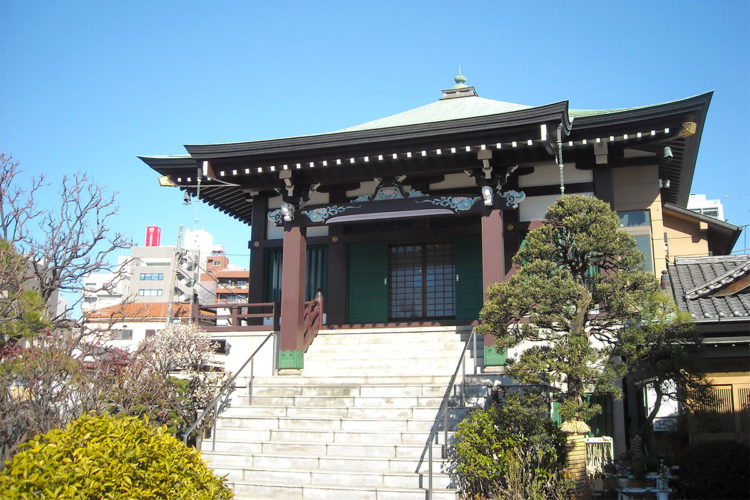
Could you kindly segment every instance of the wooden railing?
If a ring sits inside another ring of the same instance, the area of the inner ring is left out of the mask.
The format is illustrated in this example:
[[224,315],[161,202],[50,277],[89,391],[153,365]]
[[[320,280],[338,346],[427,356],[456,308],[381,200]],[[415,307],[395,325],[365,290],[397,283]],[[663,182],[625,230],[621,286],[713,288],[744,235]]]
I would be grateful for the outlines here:
[[306,352],[308,348],[313,341],[321,327],[323,318],[323,299],[322,295],[319,291],[315,299],[310,301],[305,301],[305,308],[303,318],[303,352]]
[[219,331],[237,331],[268,330],[279,331],[280,306],[276,303],[268,302],[266,303],[234,303],[194,304],[191,312],[192,320],[203,329],[210,332]]

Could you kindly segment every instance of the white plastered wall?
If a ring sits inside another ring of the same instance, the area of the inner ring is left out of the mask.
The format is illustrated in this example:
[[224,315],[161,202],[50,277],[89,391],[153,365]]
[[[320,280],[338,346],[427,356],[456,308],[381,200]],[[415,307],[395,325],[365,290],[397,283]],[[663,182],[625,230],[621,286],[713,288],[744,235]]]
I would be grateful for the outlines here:
[[[304,203],[305,206],[322,205],[329,203],[329,197],[328,193],[322,193],[311,190],[308,201]],[[278,239],[283,239],[283,228],[278,226],[272,221],[266,218],[266,229],[267,239],[271,240]],[[328,236],[328,228],[324,226],[317,226],[307,228],[307,237]],[[268,212],[281,208],[282,199],[281,195],[269,199],[268,204]]]
[[[553,162],[534,165],[534,172],[519,177],[519,188],[522,192],[524,188],[542,186],[559,186],[560,182],[559,167]],[[528,196],[519,205],[519,215],[520,221],[525,222],[543,220],[547,209],[562,195],[554,194],[539,196]],[[593,171],[576,169],[572,164],[564,167],[564,182],[567,184],[593,182]],[[578,194],[589,196],[594,196],[592,191]]]

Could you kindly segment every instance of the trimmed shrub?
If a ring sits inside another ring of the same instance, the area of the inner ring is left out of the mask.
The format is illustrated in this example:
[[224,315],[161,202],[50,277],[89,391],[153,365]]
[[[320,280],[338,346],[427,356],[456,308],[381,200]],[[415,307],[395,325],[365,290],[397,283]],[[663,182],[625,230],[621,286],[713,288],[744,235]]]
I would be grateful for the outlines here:
[[37,436],[22,446],[22,450],[6,463],[6,467],[0,474],[0,496],[5,499],[28,498],[78,498],[141,499],[156,498],[225,499],[232,498],[232,492],[226,487],[222,478],[216,476],[204,463],[199,452],[186,446],[168,433],[164,427],[159,428],[151,427],[146,419],[126,416],[92,415],[88,414],[70,423],[64,430],[56,429]]
[[679,474],[681,487],[685,493],[686,498],[702,498],[745,499],[750,497],[750,449],[747,445],[734,442],[706,442],[693,445],[684,450],[679,462],[680,468]]
[[565,435],[552,423],[541,397],[534,394],[509,394],[504,397],[499,404],[472,412],[459,424],[455,437],[455,454],[451,458],[451,473],[460,490],[465,496],[473,498],[565,498],[568,484],[563,475],[566,457]]

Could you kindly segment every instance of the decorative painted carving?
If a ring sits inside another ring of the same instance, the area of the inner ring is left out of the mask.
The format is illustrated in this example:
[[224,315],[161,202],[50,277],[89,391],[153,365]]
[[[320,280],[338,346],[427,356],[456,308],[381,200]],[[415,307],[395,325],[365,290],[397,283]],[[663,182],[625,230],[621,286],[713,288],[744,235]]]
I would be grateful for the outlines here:
[[281,212],[281,209],[274,209],[276,210],[269,211],[267,215],[267,217],[270,221],[274,222],[277,226],[281,226],[283,223],[283,216]]
[[521,191],[509,190],[501,194],[501,197],[505,198],[506,202],[506,207],[515,209],[518,208],[518,204],[524,200],[526,196],[525,192]]
[[418,190],[410,190],[408,194],[409,199],[410,198],[414,198],[423,197],[427,196],[427,195]]
[[468,210],[478,201],[482,198],[480,197],[452,196],[444,196],[442,197],[419,201],[416,203],[428,203],[450,209],[455,213]]
[[308,217],[310,221],[316,223],[325,221],[329,218],[344,212],[347,210],[355,208],[361,208],[360,206],[352,205],[347,206],[331,205],[332,206],[321,207],[311,210],[303,210],[302,213]]
[[389,186],[380,186],[377,190],[374,197],[373,197],[372,201],[379,201],[399,199],[403,199],[405,198],[401,188],[399,185],[393,185]]

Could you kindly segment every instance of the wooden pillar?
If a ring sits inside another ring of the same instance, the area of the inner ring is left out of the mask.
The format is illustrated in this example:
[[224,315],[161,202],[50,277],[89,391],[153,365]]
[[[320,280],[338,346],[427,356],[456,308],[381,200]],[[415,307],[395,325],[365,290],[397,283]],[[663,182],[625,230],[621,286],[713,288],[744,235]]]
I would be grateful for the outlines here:
[[505,273],[504,241],[503,234],[503,217],[502,210],[498,209],[492,209],[488,215],[482,217],[481,221],[482,239],[482,266],[484,298],[485,302],[487,297],[486,292],[489,285],[499,282],[504,281]]
[[[503,215],[502,210],[494,208],[481,218],[482,244],[482,265],[483,287],[483,300],[487,301],[487,289],[491,284],[504,281],[505,275],[505,244],[503,236]],[[507,358],[507,352],[498,352],[494,346],[494,336],[487,334],[484,339],[484,368],[504,365]]]
[[[327,323],[333,325],[346,323],[347,299],[347,285],[346,274],[347,264],[346,245],[340,240],[343,233],[343,226],[334,224],[328,228],[329,241],[328,246],[327,271],[327,295],[325,299],[325,311]],[[343,203],[347,201],[345,189],[336,189],[329,192],[329,199],[331,203]]]
[[268,198],[265,196],[257,196],[253,198],[252,219],[251,240],[249,244],[250,254],[250,270],[249,293],[248,302],[255,303],[265,302],[265,280],[266,276],[265,253],[265,249],[263,243],[266,239]]
[[279,361],[279,369],[303,369],[303,324],[306,269],[306,228],[296,227],[285,228],[283,241],[281,302],[281,327]]

